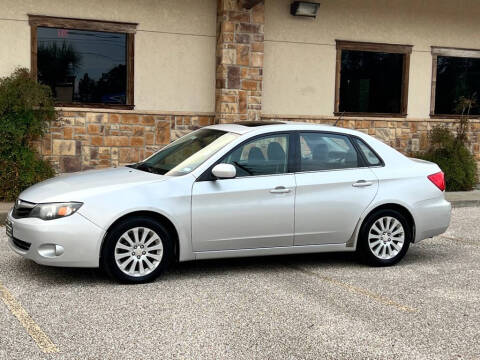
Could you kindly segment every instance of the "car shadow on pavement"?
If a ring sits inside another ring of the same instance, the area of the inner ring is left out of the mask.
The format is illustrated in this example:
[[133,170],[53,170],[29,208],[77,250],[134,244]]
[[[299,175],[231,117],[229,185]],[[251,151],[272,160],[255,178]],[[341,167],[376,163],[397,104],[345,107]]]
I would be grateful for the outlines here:
[[[347,269],[360,271],[371,268],[358,260],[354,253],[321,253],[317,254],[303,254],[221,259],[193,261],[174,264],[156,282],[187,279],[192,278],[199,278],[229,275],[262,273],[276,271],[283,271],[289,268],[297,268],[314,266],[320,270]],[[10,265],[16,276],[23,278],[18,280],[33,281],[50,286],[59,286],[75,283],[94,286],[104,284],[115,284],[102,269],[74,268],[64,268],[39,265],[29,260],[21,258],[15,258]],[[412,247],[406,256],[397,266],[411,266],[417,264],[430,264],[444,261],[453,254],[446,252],[438,252],[432,253],[428,248]]]

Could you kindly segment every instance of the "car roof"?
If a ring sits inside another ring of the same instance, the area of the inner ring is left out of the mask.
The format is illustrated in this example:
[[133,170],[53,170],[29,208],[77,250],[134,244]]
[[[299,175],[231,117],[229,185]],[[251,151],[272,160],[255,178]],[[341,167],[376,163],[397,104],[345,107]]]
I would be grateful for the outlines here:
[[354,130],[334,126],[325,124],[320,124],[304,122],[288,121],[247,121],[241,122],[220,124],[208,126],[206,128],[236,133],[241,135],[252,132],[259,134],[266,133],[272,131],[292,131],[290,130],[318,131],[335,132],[349,134],[359,134],[359,132]]

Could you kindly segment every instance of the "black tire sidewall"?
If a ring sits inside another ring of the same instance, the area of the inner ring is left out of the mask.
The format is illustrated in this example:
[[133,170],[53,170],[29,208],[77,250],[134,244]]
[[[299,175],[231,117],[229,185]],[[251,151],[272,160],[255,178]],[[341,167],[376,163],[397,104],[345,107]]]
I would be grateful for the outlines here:
[[[102,268],[112,277],[122,283],[143,283],[151,281],[156,278],[170,265],[173,254],[172,238],[168,231],[157,221],[148,217],[133,217],[121,221],[112,228],[106,235],[102,249],[100,263]],[[161,239],[163,247],[163,254],[161,262],[155,270],[145,276],[139,277],[130,276],[122,272],[118,267],[115,260],[114,255],[116,243],[125,232],[136,227],[146,227],[155,231]]]
[[[412,227],[403,214],[395,210],[383,209],[370,214],[363,224],[359,236],[358,250],[363,260],[369,264],[375,266],[388,266],[396,264],[404,257],[407,252],[412,239]],[[371,250],[368,243],[368,234],[371,227],[379,218],[385,217],[386,216],[393,217],[401,223],[405,232],[405,241],[403,246],[399,253],[394,257],[390,259],[381,259],[374,255]]]

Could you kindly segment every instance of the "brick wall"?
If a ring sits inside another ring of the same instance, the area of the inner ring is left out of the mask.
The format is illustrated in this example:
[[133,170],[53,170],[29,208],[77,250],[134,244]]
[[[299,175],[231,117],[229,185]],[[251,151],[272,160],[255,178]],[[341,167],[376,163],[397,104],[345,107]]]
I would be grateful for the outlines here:
[[44,158],[50,160],[57,172],[62,173],[72,172],[96,168],[112,167],[140,161],[170,142],[199,127],[213,124],[214,116],[210,114],[155,114],[96,112],[87,111],[59,111],[57,120],[52,123],[46,136],[34,144]]

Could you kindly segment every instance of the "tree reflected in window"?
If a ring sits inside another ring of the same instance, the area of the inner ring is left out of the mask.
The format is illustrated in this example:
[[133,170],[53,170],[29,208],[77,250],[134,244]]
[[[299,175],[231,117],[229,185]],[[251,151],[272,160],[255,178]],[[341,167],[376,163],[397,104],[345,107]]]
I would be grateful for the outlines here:
[[42,83],[50,86],[57,102],[67,104],[81,103],[90,104],[126,104],[127,90],[127,35],[123,33],[66,29],[47,27],[37,27],[37,56],[38,80]]
[[[437,73],[435,93],[435,114],[444,114],[446,115],[458,113],[458,101],[461,97],[472,98],[476,95],[480,96],[480,58],[453,57],[445,56],[438,56],[437,61]],[[471,115],[479,115],[480,111],[479,107],[473,107],[470,112]]]
[[402,105],[402,86],[404,59],[404,54],[343,50],[341,58],[340,95],[339,112],[346,112],[371,113],[400,113]]

